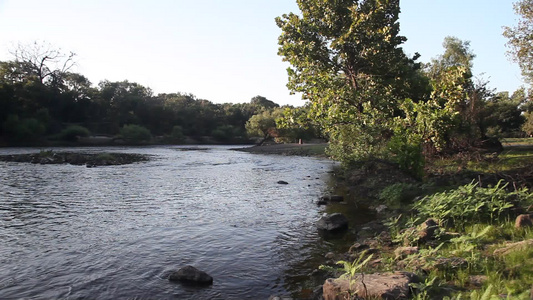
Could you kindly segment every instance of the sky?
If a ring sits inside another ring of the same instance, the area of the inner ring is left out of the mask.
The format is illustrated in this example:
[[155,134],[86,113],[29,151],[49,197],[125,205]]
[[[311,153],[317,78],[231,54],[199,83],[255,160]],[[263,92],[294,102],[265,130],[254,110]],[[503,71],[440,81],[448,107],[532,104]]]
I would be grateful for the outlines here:
[[[156,94],[180,92],[193,94],[200,99],[206,99],[216,103],[246,103],[257,94],[282,105],[300,105],[304,103],[298,95],[291,95],[286,86],[288,65],[278,54],[277,39],[281,32],[273,19],[286,13],[299,11],[295,0],[39,0],[0,0],[0,62],[13,59],[10,53],[18,44],[28,44],[36,41],[49,44],[66,52],[75,51],[77,63],[74,71],[86,76],[95,85],[102,80],[135,82],[151,88]],[[469,42],[476,56],[473,70],[476,77],[490,82],[489,86],[499,91],[513,91],[524,85],[518,65],[508,60],[502,26],[516,25],[518,18],[514,13],[511,0],[401,0],[400,31],[408,40],[403,47],[407,54],[421,53],[421,62],[427,62],[443,53],[442,42],[446,36],[454,36]]]

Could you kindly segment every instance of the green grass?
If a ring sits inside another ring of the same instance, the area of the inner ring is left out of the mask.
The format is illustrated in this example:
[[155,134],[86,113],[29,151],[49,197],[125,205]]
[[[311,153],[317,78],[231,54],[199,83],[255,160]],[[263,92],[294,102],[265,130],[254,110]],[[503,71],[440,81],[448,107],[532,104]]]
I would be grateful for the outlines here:
[[533,164],[533,148],[514,148],[506,148],[503,152],[496,156],[491,154],[471,156],[459,156],[436,159],[428,164],[428,173],[450,174],[468,171],[483,173],[494,173],[507,172],[522,168],[531,167]]

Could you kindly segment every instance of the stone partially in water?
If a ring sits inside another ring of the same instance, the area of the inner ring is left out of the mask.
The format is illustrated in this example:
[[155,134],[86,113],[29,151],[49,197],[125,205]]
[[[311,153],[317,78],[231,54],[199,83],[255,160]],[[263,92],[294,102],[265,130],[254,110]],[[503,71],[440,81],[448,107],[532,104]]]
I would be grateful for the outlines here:
[[339,231],[348,229],[348,222],[347,218],[343,215],[339,213],[335,213],[328,215],[326,214],[319,219],[316,225],[319,230],[324,230],[330,232]]
[[209,275],[203,271],[199,270],[192,266],[186,266],[170,274],[169,279],[170,281],[201,285],[209,285],[213,283],[213,278]]

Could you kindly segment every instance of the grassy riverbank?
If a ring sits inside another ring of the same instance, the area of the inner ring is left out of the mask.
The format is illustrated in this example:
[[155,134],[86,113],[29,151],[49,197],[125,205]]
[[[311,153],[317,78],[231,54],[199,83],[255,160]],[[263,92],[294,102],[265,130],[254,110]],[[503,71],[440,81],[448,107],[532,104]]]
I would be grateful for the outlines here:
[[[362,163],[358,168],[344,171],[337,179],[338,190],[345,194],[347,205],[371,206],[376,212],[376,220],[364,225],[352,226],[357,233],[348,252],[329,254],[320,271],[322,277],[339,277],[349,281],[356,279],[349,274],[369,274],[396,271],[407,271],[416,274],[421,281],[410,285],[412,299],[531,299],[533,285],[533,227],[527,226],[528,220],[518,225],[517,216],[533,213],[533,139],[514,139],[504,141],[505,150],[500,153],[477,153],[437,159],[427,163],[425,178],[421,181],[416,180],[398,170],[394,165],[383,162]],[[325,145],[305,145],[288,144],[246,148],[247,152],[269,154],[323,156]],[[356,299],[357,291],[351,291],[352,299]]]
[[[533,195],[531,191],[533,183],[533,139],[504,141],[505,149],[500,155],[493,153],[462,155],[435,160],[427,164],[424,181],[414,180],[389,164],[377,162],[361,164],[361,168],[346,171],[340,180],[351,196],[352,205],[365,204],[377,209],[376,216],[377,220],[359,227],[376,228],[370,237],[361,234],[347,253],[337,253],[335,257],[350,264],[337,265],[330,261],[323,268],[330,271],[329,276],[341,277],[348,281],[356,279],[349,274],[401,271],[413,272],[419,276],[421,282],[411,284],[411,299],[531,299],[533,291],[533,227],[529,226],[533,217]],[[523,214],[522,223],[516,218]],[[353,298],[358,291],[351,291]]]

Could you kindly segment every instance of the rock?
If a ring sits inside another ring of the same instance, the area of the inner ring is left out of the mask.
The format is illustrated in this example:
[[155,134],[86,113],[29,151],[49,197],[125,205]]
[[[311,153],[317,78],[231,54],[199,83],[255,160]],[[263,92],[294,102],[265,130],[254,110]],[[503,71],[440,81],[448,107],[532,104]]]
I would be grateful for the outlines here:
[[348,222],[347,218],[343,215],[339,213],[329,214],[325,214],[318,220],[317,224],[316,224],[319,230],[324,230],[330,232],[339,231],[348,229]]
[[488,280],[488,276],[482,275],[471,275],[468,280],[470,284],[476,287],[480,287]]
[[389,208],[387,206],[382,204],[383,205],[380,205],[377,207],[375,209],[378,214],[387,209]]
[[271,296],[267,299],[272,300],[293,300],[293,298],[284,296]]
[[322,196],[319,201],[320,204],[318,205],[326,205],[332,202],[340,202],[344,201],[344,197],[339,195],[324,195],[326,196]]
[[327,259],[334,259],[335,257],[335,253],[331,252],[329,252],[323,256]]
[[192,266],[186,266],[176,271],[171,273],[168,280],[175,282],[180,282],[194,284],[204,285],[208,285],[213,283],[213,278],[205,272],[199,270]]
[[327,201],[322,198],[318,200],[317,203],[318,206],[325,205],[329,204],[328,203],[328,201]]
[[409,284],[419,281],[414,273],[404,272],[396,272],[394,273],[357,274],[351,280],[343,278],[333,279],[327,279],[323,286],[323,299],[328,300],[355,299],[359,297],[366,299],[407,299],[410,292]]
[[281,181],[276,182],[279,184],[285,185],[290,184],[288,182],[280,180]]
[[421,224],[420,229],[418,233],[420,243],[421,242],[426,242],[435,238],[435,234],[438,228],[439,228],[438,224],[434,219],[430,218],[425,221],[425,222]]
[[533,226],[533,214],[522,214],[517,217],[515,223],[515,228],[520,229],[518,228],[523,228]]
[[438,270],[446,270],[462,268],[468,266],[468,262],[463,258],[457,257],[452,257],[448,258],[437,258],[435,262],[434,263],[433,267]]
[[526,240],[514,243],[507,244],[505,247],[494,250],[493,254],[496,255],[506,255],[514,251],[526,249],[528,247],[533,247],[533,239],[529,239],[531,240]]
[[395,248],[394,254],[395,252],[396,259],[403,259],[410,255],[416,254],[419,253],[419,248],[417,247],[400,247],[396,249]]

